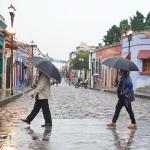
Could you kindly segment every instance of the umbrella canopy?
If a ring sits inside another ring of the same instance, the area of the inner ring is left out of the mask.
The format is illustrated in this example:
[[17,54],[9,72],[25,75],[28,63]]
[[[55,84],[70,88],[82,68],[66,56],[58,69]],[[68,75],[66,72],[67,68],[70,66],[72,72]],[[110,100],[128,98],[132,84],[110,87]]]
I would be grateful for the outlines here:
[[61,77],[58,69],[50,62],[44,58],[40,57],[34,57],[26,59],[30,62],[37,68],[50,78],[53,78],[60,82],[61,82]]
[[106,65],[110,67],[116,68],[117,69],[121,69],[127,71],[139,71],[138,67],[131,61],[127,59],[120,57],[111,57],[113,58],[109,58],[103,61],[102,64]]

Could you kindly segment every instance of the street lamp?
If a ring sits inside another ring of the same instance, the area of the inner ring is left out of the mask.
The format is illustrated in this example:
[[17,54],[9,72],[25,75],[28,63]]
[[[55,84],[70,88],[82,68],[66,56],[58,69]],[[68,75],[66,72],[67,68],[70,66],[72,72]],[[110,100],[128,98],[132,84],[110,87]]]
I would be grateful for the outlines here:
[[128,50],[129,56],[129,60],[131,60],[131,54],[130,47],[130,43],[132,39],[133,31],[131,29],[126,33],[127,39],[128,37],[129,46]]
[[[31,44],[32,56],[33,58],[34,54],[33,51],[35,46],[36,46],[33,40],[32,39]],[[31,89],[33,86],[33,65],[32,65],[31,78]]]
[[79,60],[81,63],[85,61],[84,60],[83,58],[79,58]]
[[69,70],[70,72],[72,68],[71,63],[72,59],[72,55],[76,53],[73,51],[71,53],[70,51],[69,58]]
[[32,58],[34,56],[33,51],[33,49],[35,45],[34,41],[32,39],[31,43],[32,53]]
[[92,82],[91,77],[92,79],[92,70],[93,72],[92,65],[92,55],[93,51],[90,51],[90,87],[91,89]]
[[[76,55],[76,53],[77,52],[74,51],[70,52],[69,57],[69,65],[67,77],[69,80],[70,81],[73,79],[72,78],[72,64],[73,54]],[[69,84],[71,83],[69,81]]]
[[81,76],[81,69],[83,69],[83,65],[82,67],[84,60],[83,58],[79,58],[79,61],[81,65],[80,74],[80,78]]
[[10,33],[11,37],[11,57],[10,61],[11,67],[10,73],[11,81],[10,88],[11,90],[10,94],[13,95],[14,94],[13,87],[13,37],[15,34],[13,27],[15,12],[16,10],[14,6],[12,4],[8,7],[11,19],[11,29]]

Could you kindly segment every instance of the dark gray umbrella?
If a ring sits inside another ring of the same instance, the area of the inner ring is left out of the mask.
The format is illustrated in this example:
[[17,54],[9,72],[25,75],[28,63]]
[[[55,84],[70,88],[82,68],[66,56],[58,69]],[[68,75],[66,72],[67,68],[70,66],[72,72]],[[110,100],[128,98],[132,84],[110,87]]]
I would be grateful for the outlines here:
[[26,59],[30,62],[37,68],[50,78],[53,78],[60,82],[61,82],[61,77],[58,69],[50,62],[44,58],[40,57],[34,57]]
[[130,60],[120,57],[111,57],[113,58],[109,58],[103,61],[102,64],[106,65],[110,67],[116,68],[117,69],[121,69],[127,71],[139,71],[138,67]]

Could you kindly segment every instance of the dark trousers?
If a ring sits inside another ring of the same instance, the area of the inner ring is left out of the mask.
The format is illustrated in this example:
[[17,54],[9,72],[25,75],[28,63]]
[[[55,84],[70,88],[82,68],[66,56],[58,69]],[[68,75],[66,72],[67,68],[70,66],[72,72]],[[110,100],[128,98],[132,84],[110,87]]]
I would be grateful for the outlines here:
[[34,119],[39,112],[42,107],[43,116],[44,116],[45,123],[50,123],[52,125],[51,113],[50,112],[48,101],[48,99],[43,99],[41,100],[36,100],[32,111],[31,112],[27,117],[28,118],[26,118],[29,123]]
[[131,123],[135,124],[136,123],[134,115],[132,108],[131,103],[128,103],[128,106],[125,105],[125,99],[119,99],[117,103],[115,113],[112,120],[113,123],[117,123],[116,122],[119,116],[121,110],[124,105],[130,117],[131,121]]

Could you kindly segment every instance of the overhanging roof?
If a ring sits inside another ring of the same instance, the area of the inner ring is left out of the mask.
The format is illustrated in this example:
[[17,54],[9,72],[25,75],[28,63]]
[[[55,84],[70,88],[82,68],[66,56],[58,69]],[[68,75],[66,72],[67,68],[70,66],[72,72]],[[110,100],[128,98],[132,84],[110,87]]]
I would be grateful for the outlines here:
[[150,50],[140,50],[138,54],[137,58],[142,59],[149,59],[150,57]]

